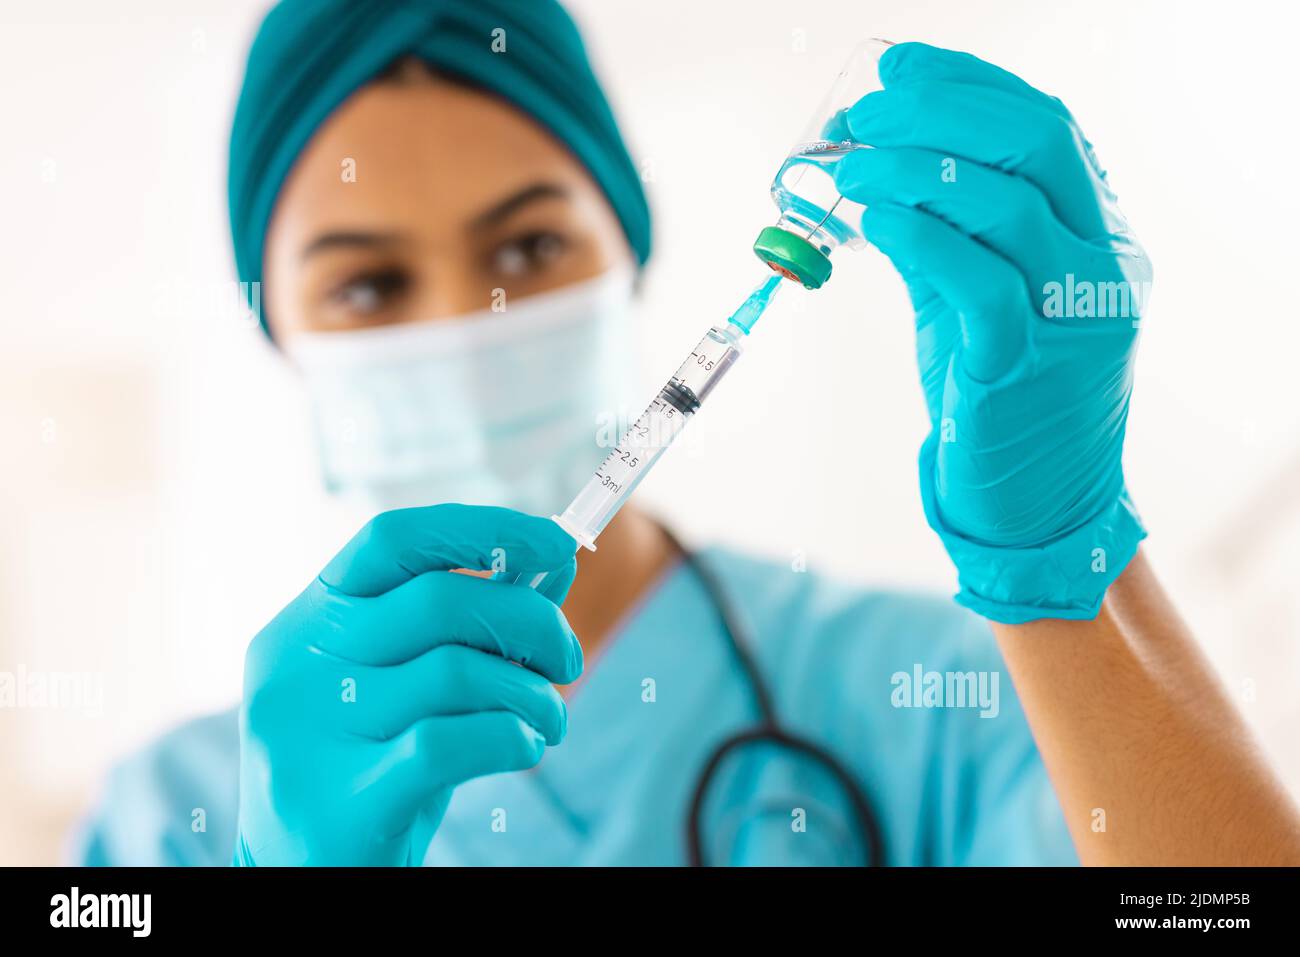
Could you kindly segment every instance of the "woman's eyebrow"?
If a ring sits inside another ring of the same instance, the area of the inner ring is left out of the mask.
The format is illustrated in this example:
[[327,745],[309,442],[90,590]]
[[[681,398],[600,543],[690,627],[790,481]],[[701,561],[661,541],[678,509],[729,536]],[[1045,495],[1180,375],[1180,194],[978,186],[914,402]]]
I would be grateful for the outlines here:
[[479,214],[470,223],[470,229],[480,229],[494,224],[506,218],[530,203],[549,198],[565,198],[568,194],[567,188],[559,184],[551,182],[538,182],[523,188]]
[[305,246],[300,259],[305,260],[318,253],[337,248],[373,248],[393,245],[402,242],[405,237],[397,233],[372,232],[351,230],[327,232],[318,236]]

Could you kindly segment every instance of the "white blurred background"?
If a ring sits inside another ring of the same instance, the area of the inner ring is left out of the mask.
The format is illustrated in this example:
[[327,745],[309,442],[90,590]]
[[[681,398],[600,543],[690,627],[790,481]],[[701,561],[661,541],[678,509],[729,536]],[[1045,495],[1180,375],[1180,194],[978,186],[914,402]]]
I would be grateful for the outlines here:
[[[0,709],[0,863],[50,863],[108,763],[178,721],[237,701],[244,644],[327,560],[364,518],[323,500],[296,385],[257,332],[232,317],[224,186],[226,137],[244,56],[264,0],[52,0],[0,6],[0,260],[6,304],[0,312],[0,671],[89,672],[103,683],[100,709]],[[757,228],[773,220],[768,181],[856,39],[876,35],[971,50],[1066,100],[1095,146],[1157,269],[1127,447],[1128,480],[1151,532],[1148,551],[1294,792],[1299,790],[1300,653],[1300,405],[1295,400],[1300,336],[1294,286],[1300,256],[1294,32],[1287,5],[1270,2],[1194,5],[1124,0],[876,3],[869,0],[572,0],[652,194],[658,241],[639,320],[648,381],[662,381],[709,321],[725,316],[764,272],[748,251]],[[913,458],[925,429],[904,288],[881,255],[840,252],[834,281],[818,293],[787,291],[757,329],[748,358],[641,493],[694,542],[723,541],[786,558],[801,550],[814,570],[858,580],[952,591],[954,573],[921,516]]]

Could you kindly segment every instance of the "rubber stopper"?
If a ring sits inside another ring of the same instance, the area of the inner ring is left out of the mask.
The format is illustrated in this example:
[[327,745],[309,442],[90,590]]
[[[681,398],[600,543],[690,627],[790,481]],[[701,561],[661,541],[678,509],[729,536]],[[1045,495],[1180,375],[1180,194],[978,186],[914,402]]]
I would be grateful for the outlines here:
[[832,269],[831,261],[822,251],[805,238],[780,227],[768,226],[761,230],[753,245],[754,253],[771,268],[809,289],[819,288],[829,279]]

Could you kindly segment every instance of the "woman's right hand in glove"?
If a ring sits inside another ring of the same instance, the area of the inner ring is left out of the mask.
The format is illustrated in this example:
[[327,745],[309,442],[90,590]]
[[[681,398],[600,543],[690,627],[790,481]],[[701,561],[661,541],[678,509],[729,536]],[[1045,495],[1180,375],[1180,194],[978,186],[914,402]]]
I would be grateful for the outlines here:
[[[236,865],[420,865],[457,784],[478,776],[533,767],[566,734],[566,706],[553,685],[573,682],[582,671],[582,649],[559,607],[575,575],[574,542],[552,521],[498,508],[442,505],[385,512],[366,525],[299,596],[254,638],[247,652],[240,722],[241,752],[239,822]],[[479,569],[510,573],[560,570],[545,590],[457,573],[452,569]]]

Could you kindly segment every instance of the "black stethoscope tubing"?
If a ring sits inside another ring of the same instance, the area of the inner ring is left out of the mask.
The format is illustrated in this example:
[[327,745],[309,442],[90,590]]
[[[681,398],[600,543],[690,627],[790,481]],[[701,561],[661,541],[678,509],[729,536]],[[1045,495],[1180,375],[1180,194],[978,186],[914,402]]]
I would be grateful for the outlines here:
[[731,651],[747,680],[760,717],[758,722],[730,736],[715,747],[697,778],[690,804],[686,827],[688,860],[691,866],[705,866],[701,824],[704,803],[717,772],[727,757],[746,747],[762,743],[785,748],[817,762],[839,782],[848,798],[867,852],[865,866],[882,866],[886,863],[883,832],[871,803],[860,784],[835,756],[819,745],[784,728],[779,719],[771,691],[756,662],[751,642],[746,640],[747,631],[719,578],[694,551],[685,547],[669,529],[663,527],[663,533],[704,587],[716,609]]

